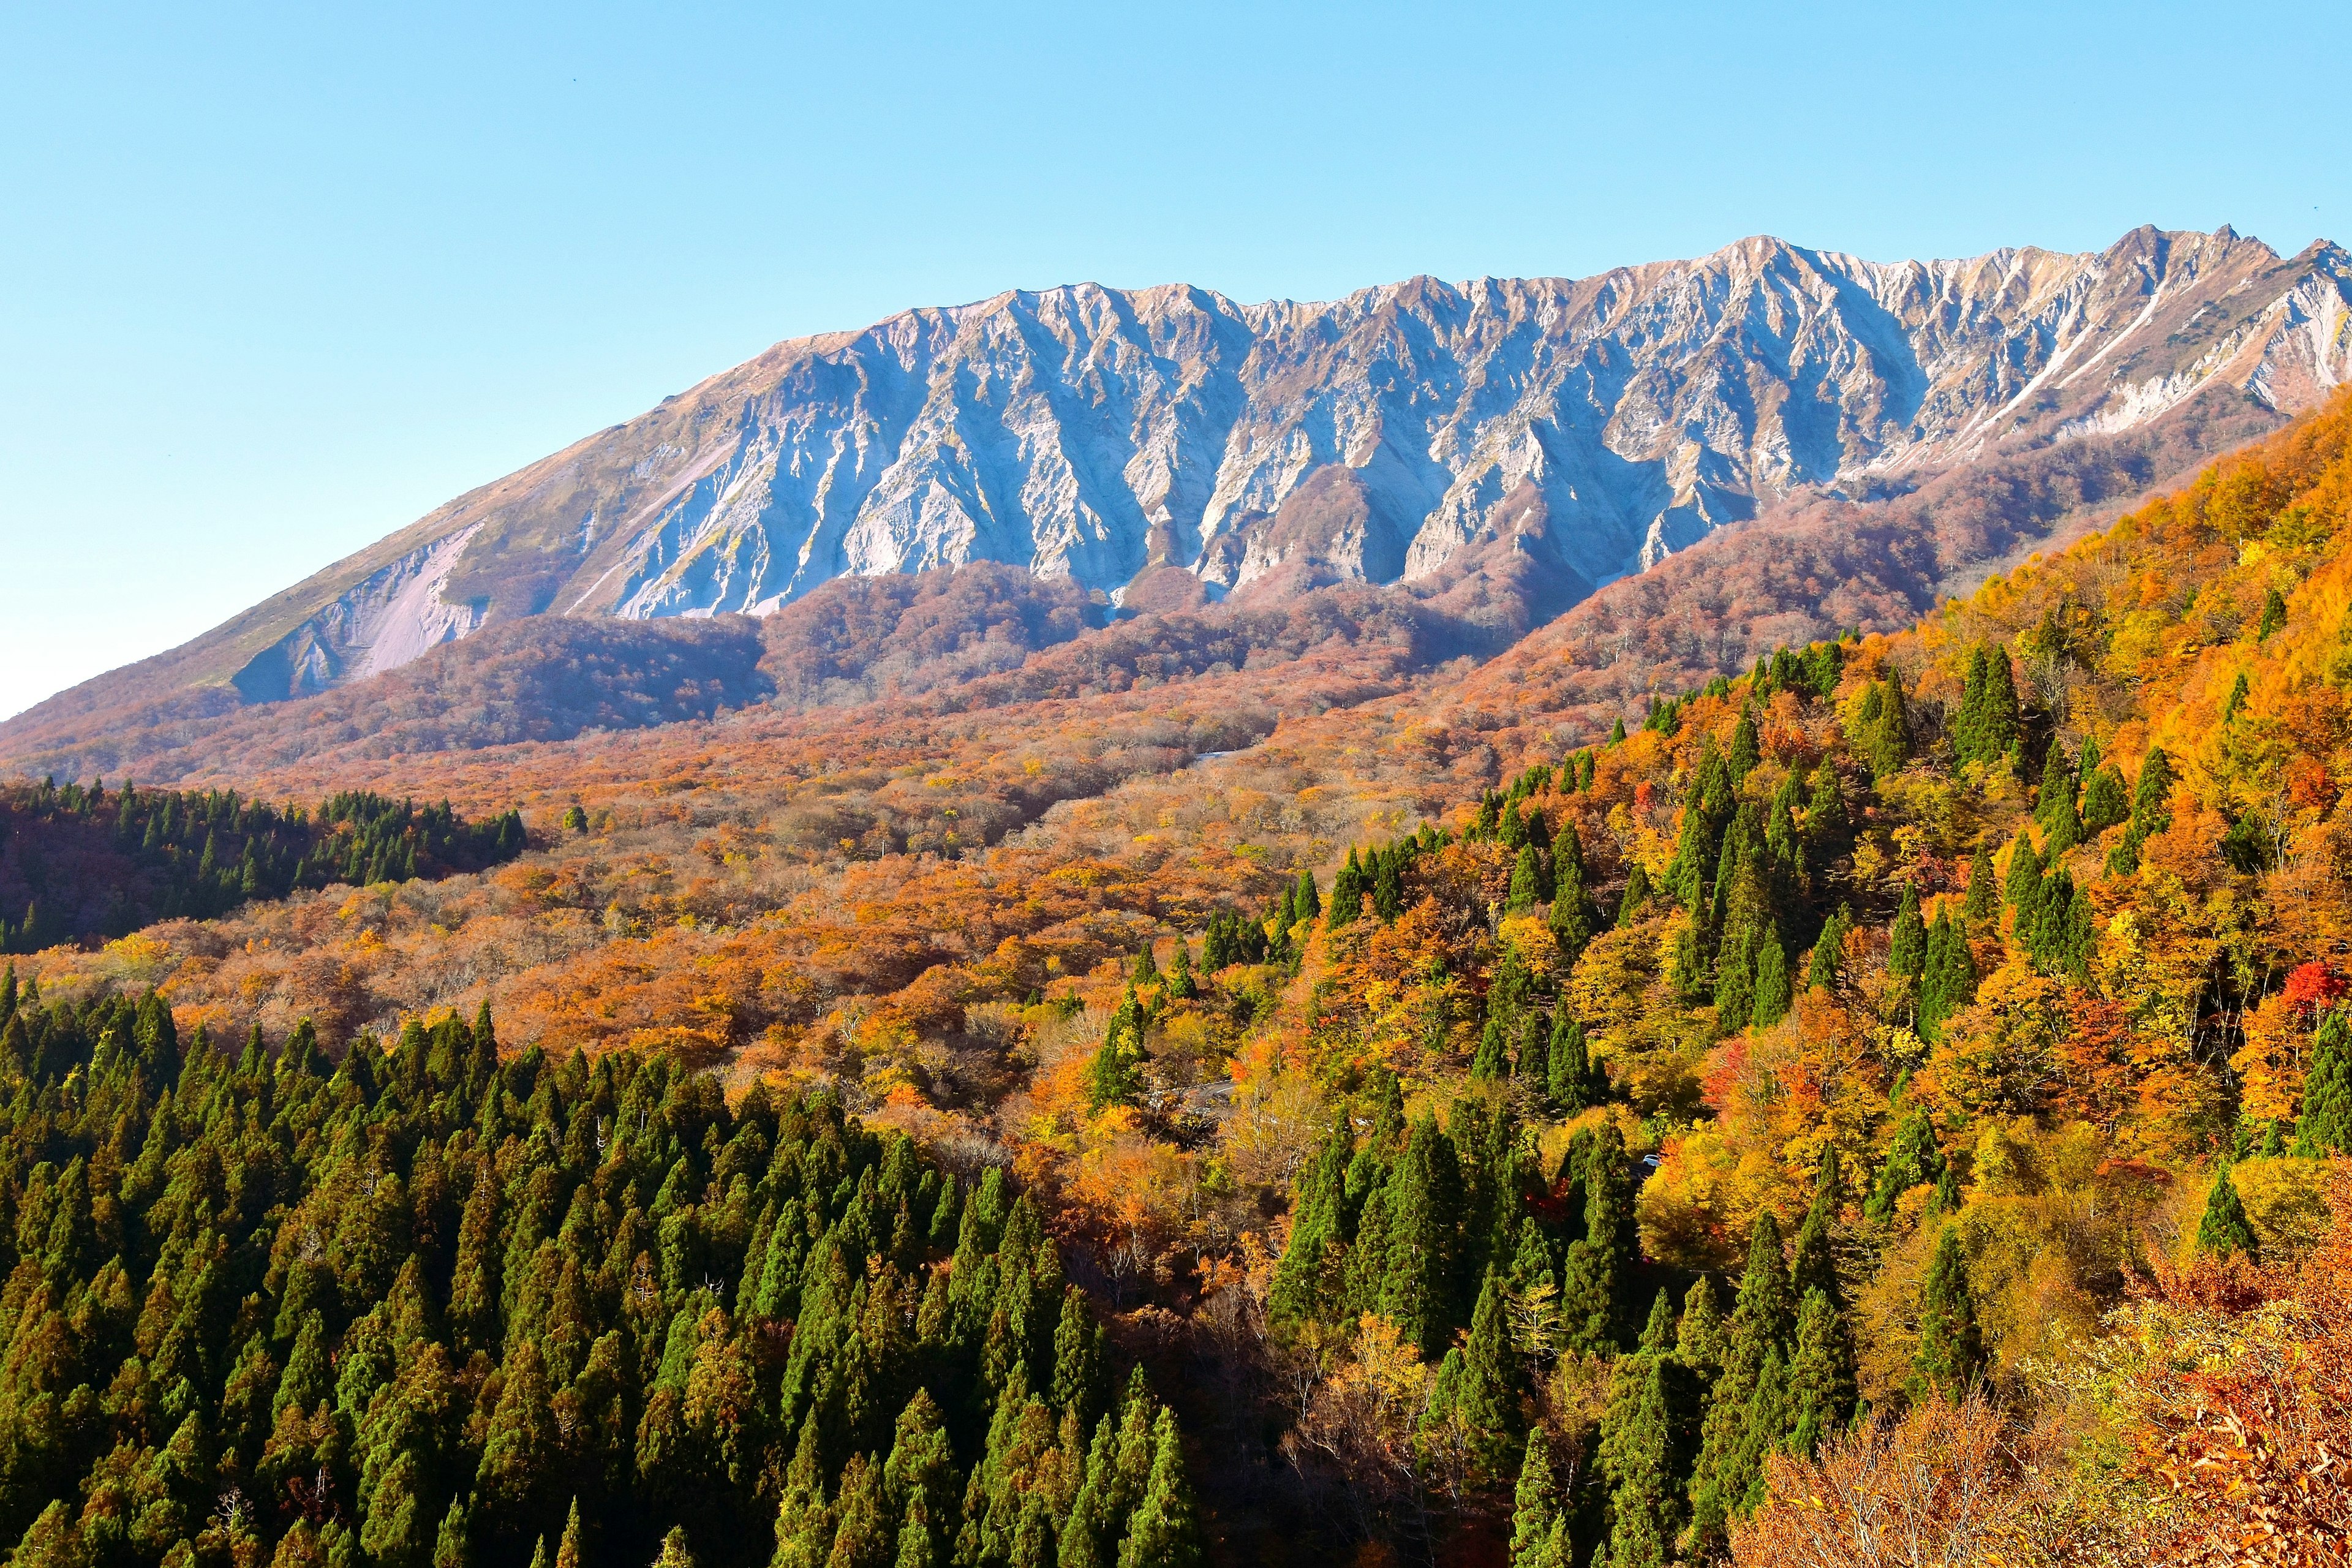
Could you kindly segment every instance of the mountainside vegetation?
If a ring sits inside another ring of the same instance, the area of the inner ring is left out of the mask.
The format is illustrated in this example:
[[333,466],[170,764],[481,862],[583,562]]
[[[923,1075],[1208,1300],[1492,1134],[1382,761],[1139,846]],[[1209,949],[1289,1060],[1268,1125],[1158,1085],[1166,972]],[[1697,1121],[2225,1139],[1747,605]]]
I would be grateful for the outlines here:
[[222,915],[255,900],[273,900],[331,883],[391,884],[487,868],[523,853],[528,838],[519,814],[510,811],[485,822],[467,822],[444,804],[424,806],[361,790],[332,793],[315,810],[240,798],[235,791],[142,791],[128,782],[117,790],[44,780],[37,785],[0,788],[0,909],[23,911],[14,923],[0,916],[0,952],[29,952],[80,937],[121,937],[155,921]]
[[0,1179],[17,1223],[0,1243],[9,1271],[0,1292],[0,1526],[19,1564],[546,1563],[890,1563],[992,1561],[1181,1563],[1197,1557],[1197,1528],[1176,1425],[1139,1373],[1122,1380],[1087,1296],[1070,1283],[1034,1204],[992,1166],[969,1183],[843,1115],[836,1099],[751,1091],[730,1108],[712,1080],[664,1056],[499,1054],[488,1012],[324,1057],[306,1026],[268,1055],[257,1034],[234,1057],[177,1031],[154,996],[46,1007],[11,976],[0,994],[0,1067],[13,1090],[0,1124]]
[[[84,1412],[19,1427],[65,1449],[5,1524],[60,1563],[175,1548],[129,1522],[230,1479],[276,1554],[426,1562],[453,1511],[463,1552],[754,1562],[1505,1561],[1524,1565],[1913,1561],[1856,1541],[1899,1533],[1934,1561],[2323,1563],[2352,1548],[2352,1497],[2341,1483],[2352,1177],[2352,400],[2340,399],[2064,550],[2030,558],[1892,635],[1728,617],[1685,680],[1614,695],[1583,610],[1495,662],[1400,671],[1394,637],[1286,610],[1281,658],[1170,679],[1086,650],[1151,645],[1193,610],[1115,622],[927,695],[777,708],[572,740],[414,755],[294,757],[243,779],[280,798],[360,788],[523,816],[533,843],[511,861],[408,882],[327,879],[15,960],[28,992],[0,1047],[23,1223],[2,1310],[123,1321],[63,1372],[0,1372],[0,1395]],[[291,1377],[313,1287],[320,1345],[358,1365],[376,1332],[447,1347],[444,1426],[394,1438],[382,1390],[309,1394],[299,1467],[263,1470],[278,1401],[231,1392],[248,1354]],[[551,1413],[616,1333],[610,1411],[601,1488],[571,1528],[569,1481],[507,1505],[493,1437],[508,1383],[538,1377]],[[971,654],[949,608],[895,586],[839,634],[866,665]],[[911,1550],[894,1455],[923,1387],[954,1476]],[[201,1202],[138,1184],[215,1136],[274,1173],[257,1212],[222,1164]],[[457,1330],[467,1207],[487,1190],[500,1310]],[[347,1280],[341,1230],[397,1177],[406,1238]],[[801,1251],[797,1296],[762,1293],[792,1201],[809,1246],[856,1221],[833,1263]],[[398,1449],[415,1452],[418,1527],[372,1526]],[[223,1260],[199,1310],[151,1281],[208,1247]],[[1055,1380],[1062,1324],[1097,1348],[1076,1415]],[[203,1374],[157,1372],[183,1311],[204,1311]],[[574,1260],[583,1328],[559,1352],[550,1306]],[[667,1491],[671,1436],[644,1435],[667,1388],[691,1483]],[[824,1377],[866,1412],[803,1436]],[[905,1346],[867,1367],[887,1279]],[[955,592],[1010,627],[1018,605],[982,581]],[[192,1552],[262,1551],[193,1521]]]

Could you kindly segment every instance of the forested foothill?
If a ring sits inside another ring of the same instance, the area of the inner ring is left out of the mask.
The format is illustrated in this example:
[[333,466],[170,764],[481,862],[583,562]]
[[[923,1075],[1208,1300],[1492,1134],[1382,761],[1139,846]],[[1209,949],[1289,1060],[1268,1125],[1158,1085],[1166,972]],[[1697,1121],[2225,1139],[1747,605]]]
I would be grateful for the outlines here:
[[[1261,668],[810,708],[467,752],[277,763],[242,785],[278,797],[363,788],[523,813],[532,847],[496,868],[289,895],[26,955],[0,1068],[17,1226],[0,1374],[45,1479],[13,1498],[33,1562],[163,1560],[173,1506],[215,1519],[226,1475],[272,1555],[438,1563],[442,1550],[565,1560],[897,1563],[1476,1562],[1581,1568],[1691,1562],[2326,1563],[2352,1549],[2345,1452],[2352,1316],[2352,405],[2339,400],[2068,548],[2025,561],[1902,631],[1764,637],[1734,616],[1714,668],[1608,702],[1591,619],[1570,616],[1485,667],[1382,671],[1394,643],[1322,638]],[[600,1447],[599,1487],[514,1482],[508,1431]],[[941,1480],[909,1534],[905,1423],[937,1432]],[[441,1347],[445,1393],[392,1395],[429,1352],[368,1360],[375,1343]],[[335,1373],[284,1402],[310,1312]],[[190,1522],[189,1552],[250,1551],[228,1524]],[[978,680],[1021,682],[1078,637]],[[259,1458],[299,1426],[299,1469]]]
[[34,785],[0,786],[0,952],[26,952],[85,937],[121,937],[154,921],[223,916],[253,900],[272,900],[331,884],[391,884],[488,868],[522,854],[528,837],[519,814],[509,811],[478,823],[463,820],[446,804],[423,805],[363,791],[335,791],[314,809],[240,796],[235,790],[142,790],[127,781],[117,790],[46,779]]

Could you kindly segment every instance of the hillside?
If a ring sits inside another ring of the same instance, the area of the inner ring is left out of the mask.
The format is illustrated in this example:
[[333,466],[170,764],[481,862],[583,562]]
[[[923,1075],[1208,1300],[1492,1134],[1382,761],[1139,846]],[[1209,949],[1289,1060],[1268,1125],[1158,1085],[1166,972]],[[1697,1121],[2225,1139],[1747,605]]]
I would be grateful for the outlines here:
[[[1155,612],[1342,583],[1391,585],[1507,639],[1612,582],[1776,507],[1843,509],[1896,500],[1939,475],[2159,426],[2200,395],[2228,407],[2189,423],[2217,438],[2310,406],[2347,374],[2345,255],[2327,244],[2284,260],[2252,239],[2140,229],[2097,254],[2009,249],[1966,260],[1883,264],[1757,237],[1694,261],[1656,263],[1583,279],[1409,280],[1326,304],[1239,305],[1202,289],[1070,288],[900,315],[867,330],[791,342],[447,506],[172,652],[97,679],[0,726],[0,760],[22,765],[383,676],[447,643],[541,616],[650,618],[776,610],[834,579],[994,562]],[[2153,484],[2221,448],[2168,438]]]
[[[1036,648],[935,698],[751,709],[619,732],[373,758],[320,752],[246,782],[272,798],[334,784],[525,814],[534,845],[494,870],[312,890],[15,961],[27,988],[0,1046],[13,1121],[0,1152],[16,1227],[0,1400],[22,1467],[0,1498],[42,1552],[161,1551],[110,1521],[247,1486],[256,1540],[421,1561],[427,1517],[488,1551],[574,1536],[576,1563],[680,1539],[713,1560],[786,1559],[1048,1561],[1145,1529],[1171,1561],[1349,1561],[1391,1554],[1535,1564],[1841,1562],[1838,1531],[1898,1524],[1944,1561],[2328,1562],[2352,1539],[2340,1478],[2352,1126],[2352,402],[2340,398],[2074,543],[2024,561],[1897,633],[1811,638],[1616,708],[1578,661],[1597,627],[1573,614],[1494,664],[1402,670],[1381,638],[1302,637],[1275,666],[1045,688],[1034,671],[1150,616]],[[193,1126],[161,1139],[163,1080],[332,1237],[306,1279],[242,1207],[239,1342],[175,1279],[213,1189]],[[1835,510],[1791,524],[1822,551],[2003,549],[1960,493],[1922,491],[1926,532],[1878,543]],[[466,1279],[460,1190],[525,1226],[498,1303]],[[615,1479],[567,1521],[571,1447],[528,1443],[560,1357],[576,1442]],[[897,1451],[933,1433],[952,1476],[910,1525]],[[922,654],[919,586],[839,646]],[[983,1216],[945,1235],[929,1168],[997,1183]],[[113,1239],[129,1199],[177,1167],[188,1185],[149,1232]],[[385,1395],[379,1343],[446,1346],[407,1394]],[[401,1194],[418,1240],[368,1251],[378,1193]],[[894,1310],[921,1293],[904,1361],[866,1359]],[[936,1367],[931,1412],[902,1380],[866,1405],[840,1391]],[[34,1446],[81,1379],[93,1425]],[[77,1311],[104,1332],[67,1361],[51,1350]],[[663,1140],[602,1142],[607,1102]],[[2030,504],[2073,511],[2094,487],[2049,481]],[[976,1298],[961,1284],[1004,1234],[1017,1237]],[[1724,643],[1776,635],[1729,599]],[[537,1290],[576,1303],[542,1333]]]

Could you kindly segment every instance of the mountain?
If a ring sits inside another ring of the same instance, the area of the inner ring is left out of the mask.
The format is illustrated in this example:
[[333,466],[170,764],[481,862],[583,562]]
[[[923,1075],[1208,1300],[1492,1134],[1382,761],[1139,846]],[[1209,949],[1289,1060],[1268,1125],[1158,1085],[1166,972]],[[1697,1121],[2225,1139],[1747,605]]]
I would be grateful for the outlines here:
[[1494,619],[1520,630],[1733,524],[1807,502],[1876,505],[1958,469],[2148,430],[2204,393],[2227,396],[2245,433],[2307,406],[2352,372],[2352,256],[2323,242],[2289,259],[2225,227],[2210,235],[2138,229],[2095,254],[2008,248],[1965,260],[1880,264],[1759,237],[1704,257],[1568,279],[1406,280],[1322,304],[1242,304],[1190,286],[1125,291],[1084,285],[900,314],[865,331],[794,340],[448,505],[181,647],[58,696],[0,728],[0,756],[22,761],[123,726],[195,721],[380,675],[494,624],[548,615],[646,619],[776,610],[831,579],[1000,561],[1139,609],[1179,609],[1344,581],[1508,599]]

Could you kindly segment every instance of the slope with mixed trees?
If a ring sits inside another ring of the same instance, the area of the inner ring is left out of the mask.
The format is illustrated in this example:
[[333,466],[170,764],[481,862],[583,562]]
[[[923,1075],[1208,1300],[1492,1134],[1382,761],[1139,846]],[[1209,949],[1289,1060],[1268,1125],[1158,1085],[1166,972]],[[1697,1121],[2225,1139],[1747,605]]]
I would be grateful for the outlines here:
[[383,889],[339,886],[20,961],[55,1004],[157,994],[181,1034],[316,1036],[334,1053],[495,1004],[501,1030],[574,1073],[667,1047],[725,1069],[731,1097],[823,1092],[959,1170],[1006,1161],[1071,1279],[1096,1291],[1118,1342],[1153,1368],[1190,1436],[1210,1551],[1344,1559],[1360,1550],[1543,1563],[1836,1561],[1827,1533],[1898,1521],[1958,1552],[2048,1562],[2187,1558],[2223,1527],[2289,1563],[2297,1542],[2340,1542],[2347,1515],[2321,1458],[2339,1442],[2343,1250],[2331,1163],[2352,1139],[2352,857],[2343,850],[2352,409],[2335,405],[2060,554],[2031,560],[1903,634],[1805,640],[1594,720],[1535,663],[1440,677],[1402,690],[1365,680],[1360,644],[1307,647],[1268,710],[1248,669],[1010,701],[772,712],[553,743],[382,760],[340,782],[522,805],[542,842],[498,870]]

